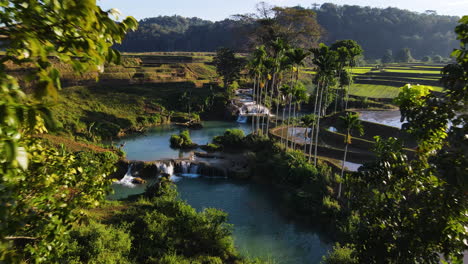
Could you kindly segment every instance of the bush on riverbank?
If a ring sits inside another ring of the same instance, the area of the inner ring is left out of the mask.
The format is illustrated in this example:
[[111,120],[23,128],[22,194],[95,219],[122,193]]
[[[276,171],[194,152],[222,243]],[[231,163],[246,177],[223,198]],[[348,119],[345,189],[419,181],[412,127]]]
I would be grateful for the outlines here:
[[263,182],[268,182],[274,185],[279,193],[286,208],[294,213],[297,217],[310,222],[316,222],[318,218],[320,222],[331,226],[336,231],[336,223],[344,216],[340,205],[336,199],[335,189],[337,185],[335,174],[329,166],[321,162],[315,167],[301,151],[285,150],[276,142],[265,137],[256,135],[250,135],[244,139],[244,146],[251,152],[248,156],[250,160],[249,165],[253,177]]
[[173,148],[184,149],[188,149],[193,148],[197,146],[195,143],[193,143],[190,137],[189,130],[182,130],[179,135],[172,135],[170,139],[170,146]]
[[205,145],[201,147],[204,150],[208,152],[213,152],[222,151],[223,149],[223,147],[222,146],[215,144],[211,143],[206,145]]
[[198,212],[184,201],[180,200],[174,184],[170,182],[167,178],[163,178],[160,182],[147,189],[145,196],[133,197],[134,201],[116,202],[109,202],[105,205],[88,212],[88,224],[75,226],[70,233],[62,259],[63,263],[169,263],[178,264],[183,263],[200,264],[235,263],[240,264],[255,263],[240,257],[234,246],[232,235],[232,226],[227,223],[227,214],[217,209],[206,209],[202,212]]
[[245,136],[245,135],[243,131],[239,129],[227,129],[222,136],[217,136],[213,139],[213,143],[224,146],[226,148],[241,148],[245,145],[243,143]]

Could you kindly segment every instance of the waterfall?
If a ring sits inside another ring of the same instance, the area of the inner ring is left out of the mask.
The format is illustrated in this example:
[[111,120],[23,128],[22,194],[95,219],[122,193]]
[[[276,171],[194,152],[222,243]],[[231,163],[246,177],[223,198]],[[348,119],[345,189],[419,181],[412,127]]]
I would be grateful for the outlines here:
[[181,176],[189,178],[197,178],[201,176],[199,173],[199,167],[197,164],[193,164],[190,162],[185,161],[181,161],[180,165],[181,169]]
[[127,187],[133,187],[136,185],[132,183],[134,178],[131,173],[132,165],[133,164],[130,164],[126,173],[122,179],[115,183],[123,185]]
[[192,163],[183,161],[180,163],[182,174],[187,174],[189,173],[190,165]]
[[174,173],[174,166],[172,162],[170,162],[167,164],[163,162],[156,162],[156,165],[159,170],[160,175],[161,174],[163,173],[169,175],[169,179],[175,182],[179,181],[180,179],[180,177],[175,176]]
[[256,104],[252,102],[250,103],[244,103],[244,104],[239,110],[240,115],[253,114],[259,114],[270,115],[270,112],[268,108],[262,105],[260,105]]
[[198,172],[198,167],[200,167],[196,164],[191,164],[190,171],[191,174],[197,174]]

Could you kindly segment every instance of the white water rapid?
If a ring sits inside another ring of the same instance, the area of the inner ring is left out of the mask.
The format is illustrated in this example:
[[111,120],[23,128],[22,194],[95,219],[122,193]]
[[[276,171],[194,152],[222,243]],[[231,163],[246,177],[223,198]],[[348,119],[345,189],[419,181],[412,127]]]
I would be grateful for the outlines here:
[[121,180],[115,183],[131,188],[136,186],[133,183],[133,179],[136,177],[133,177],[131,173],[132,165],[131,163],[128,168],[127,172]]

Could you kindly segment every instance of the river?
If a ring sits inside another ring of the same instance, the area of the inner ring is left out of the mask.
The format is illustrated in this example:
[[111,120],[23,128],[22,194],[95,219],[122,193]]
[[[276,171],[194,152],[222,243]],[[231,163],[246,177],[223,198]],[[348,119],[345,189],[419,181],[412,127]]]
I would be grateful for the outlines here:
[[[310,263],[319,263],[322,257],[330,249],[329,245],[321,240],[316,231],[305,227],[280,213],[279,207],[274,194],[268,186],[246,182],[239,182],[229,179],[216,179],[200,177],[182,177],[176,183],[181,198],[199,211],[211,207],[221,209],[229,214],[229,223],[233,224],[233,234],[236,246],[243,255],[270,261],[269,263],[287,264]],[[123,139],[126,143],[124,148],[130,160],[142,160],[147,161],[170,158],[175,158],[185,154],[169,148],[169,141],[170,135],[179,132],[178,128],[171,126],[162,126],[150,130],[146,136],[136,136]],[[203,130],[191,130],[191,136],[193,141],[200,144],[207,144],[215,135],[219,135],[229,128],[240,128],[248,134],[251,126],[229,122],[205,122]],[[120,199],[132,194],[143,193],[145,186],[135,186],[131,187],[119,184],[114,184],[115,194],[108,198],[113,199]]]

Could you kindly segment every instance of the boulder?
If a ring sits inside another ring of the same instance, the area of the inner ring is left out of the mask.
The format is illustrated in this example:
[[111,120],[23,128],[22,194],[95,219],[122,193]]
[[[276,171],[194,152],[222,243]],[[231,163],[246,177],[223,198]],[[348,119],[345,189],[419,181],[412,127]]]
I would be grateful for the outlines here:
[[133,179],[132,182],[134,184],[143,184],[147,182],[141,178],[137,177]]

